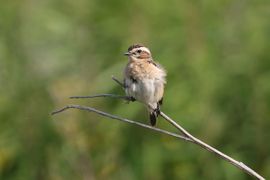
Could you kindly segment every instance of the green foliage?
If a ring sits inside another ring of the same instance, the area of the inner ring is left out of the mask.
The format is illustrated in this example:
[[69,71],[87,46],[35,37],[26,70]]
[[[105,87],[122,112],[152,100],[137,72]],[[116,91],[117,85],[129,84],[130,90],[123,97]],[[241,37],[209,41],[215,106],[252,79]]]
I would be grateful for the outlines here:
[[[1,3],[0,10],[0,150],[0,179],[172,179],[252,179],[241,171],[194,145],[122,123],[108,120],[94,114],[71,110],[54,117],[49,116],[51,111],[67,104],[82,104],[92,106],[114,114],[148,123],[147,114],[143,106],[137,103],[126,104],[119,100],[104,99],[84,100],[68,100],[68,96],[107,93],[123,94],[122,90],[110,79],[111,74],[121,78],[121,72],[127,61],[122,55],[130,44],[140,42],[151,48],[155,59],[168,70],[168,82],[165,93],[163,111],[175,119],[194,135],[229,155],[245,163],[266,177],[270,178],[270,132],[270,60],[269,42],[270,24],[270,8],[268,0],[250,1],[235,0],[219,1],[177,1],[173,0],[165,1],[126,1],[122,0],[104,1],[96,0],[88,1],[84,0],[74,1],[69,0],[25,1],[14,0]],[[157,126],[175,130],[160,119]]]

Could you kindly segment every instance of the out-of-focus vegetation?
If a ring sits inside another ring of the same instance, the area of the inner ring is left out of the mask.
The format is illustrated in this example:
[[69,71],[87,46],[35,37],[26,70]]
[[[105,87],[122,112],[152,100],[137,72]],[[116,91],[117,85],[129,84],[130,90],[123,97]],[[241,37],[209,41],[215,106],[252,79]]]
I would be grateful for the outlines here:
[[[46,0],[26,1],[13,0],[1,2],[0,10],[0,179],[50,179],[54,180],[69,179],[239,179],[252,179],[228,163],[194,145],[169,137],[123,123],[109,120],[91,113],[73,110],[52,117],[48,114],[55,109],[71,103],[91,106],[114,114],[148,123],[146,108],[137,103],[126,104],[120,100],[110,99],[76,100],[67,99],[72,95],[86,95],[102,93],[123,93],[121,88],[110,79],[112,75],[122,78],[122,70],[128,60],[122,55],[130,44],[141,42],[151,49],[155,60],[162,64],[168,71],[168,81],[165,94],[163,111],[176,120],[194,135],[229,155],[245,163],[264,176],[270,178],[270,48],[270,8],[268,0],[252,0],[192,1],[188,0],[150,1],[137,0],[133,1],[119,0],[106,1],[96,0]],[[175,131],[160,118],[157,126]]]

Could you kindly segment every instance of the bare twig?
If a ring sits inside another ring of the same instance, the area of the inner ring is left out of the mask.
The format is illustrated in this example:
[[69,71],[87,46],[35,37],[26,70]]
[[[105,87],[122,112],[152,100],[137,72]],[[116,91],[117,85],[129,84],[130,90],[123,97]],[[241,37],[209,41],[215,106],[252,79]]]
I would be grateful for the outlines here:
[[246,165],[244,163],[237,161],[229,156],[223,153],[211,146],[202,141],[197,138],[193,136],[182,127],[169,117],[164,113],[160,111],[160,115],[166,120],[179,130],[185,137],[187,137],[192,140],[191,142],[200,146],[208,151],[213,153],[225,160],[229,162],[240,169],[241,169],[246,173],[257,178],[257,179],[264,180],[264,178],[256,172]]
[[60,109],[55,111],[50,114],[54,115],[60,113],[68,109],[72,109],[71,108],[75,109],[86,110],[84,111],[94,112],[103,116],[108,117],[112,119],[118,120],[124,122],[134,124],[141,127],[148,129],[150,129],[154,131],[175,137],[183,140],[190,141],[190,139],[184,136],[182,136],[178,134],[173,133],[162,129],[154,127],[138,122],[134,121],[124,118],[101,111],[91,107],[82,106],[78,105],[68,105]]
[[123,88],[125,88],[123,83],[113,76],[111,77],[112,79],[113,80]]
[[[138,126],[146,128],[175,137],[179,138],[198,145],[210,152],[215,154],[219,157],[229,162],[233,165],[242,170],[246,173],[260,180],[264,180],[264,178],[256,172],[244,164],[244,163],[237,161],[229,156],[219,151],[213,147],[196,138],[193,136],[181,126],[163,112],[160,112],[160,115],[167,121],[179,130],[183,135],[183,136],[161,129],[157,128],[141,123],[109,114],[99,110],[89,107],[82,106],[76,105],[68,105],[61,109],[52,113],[53,114],[59,113],[68,109],[73,108],[84,110],[97,113],[103,116],[109,117],[110,118],[115,119],[128,123],[134,124]],[[88,96],[74,96],[69,98],[87,98],[104,97],[108,97],[119,98],[124,99],[130,101],[130,97],[111,94],[98,94],[100,95]],[[123,83],[122,83],[114,77],[111,78],[116,82],[123,88],[125,88],[124,87]],[[148,106],[152,108],[150,105]]]
[[89,98],[104,97],[110,97],[114,98],[123,99],[129,101],[130,99],[130,97],[126,96],[111,94],[97,94],[99,95],[87,96],[72,96],[69,98],[74,99]]

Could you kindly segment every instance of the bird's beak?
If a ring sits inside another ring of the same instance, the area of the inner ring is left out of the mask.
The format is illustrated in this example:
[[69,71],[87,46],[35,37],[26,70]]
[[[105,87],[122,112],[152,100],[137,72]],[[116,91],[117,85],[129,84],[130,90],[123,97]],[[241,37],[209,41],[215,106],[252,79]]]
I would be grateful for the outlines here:
[[131,53],[127,52],[123,54],[126,56],[129,56],[130,54]]

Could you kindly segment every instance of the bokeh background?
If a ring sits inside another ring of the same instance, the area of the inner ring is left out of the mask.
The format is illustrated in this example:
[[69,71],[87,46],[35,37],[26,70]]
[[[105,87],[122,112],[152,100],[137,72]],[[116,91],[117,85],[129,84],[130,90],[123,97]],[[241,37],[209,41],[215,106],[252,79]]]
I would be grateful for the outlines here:
[[[148,116],[144,107],[137,103],[127,104],[121,100],[111,99],[69,100],[68,96],[107,93],[123,94],[122,89],[110,79],[112,74],[122,80],[122,71],[128,59],[122,55],[132,43],[142,43],[151,49],[155,60],[162,64],[168,70],[168,81],[165,93],[163,111],[173,118],[194,135],[234,158],[247,164],[266,178],[270,178],[270,35],[270,4],[268,0],[208,0],[198,1],[182,0],[154,1],[136,0],[132,1],[120,0],[105,1],[97,0],[14,0],[1,2],[0,11],[0,180],[23,180],[48,179],[52,180],[81,179],[156,179],[232,179],[243,180],[252,178],[223,160],[195,145],[147,130],[102,117],[95,114],[76,110],[70,110],[52,117],[50,112],[67,104],[78,104],[90,106],[117,115],[142,122],[148,123]],[[157,126],[177,132],[170,126],[160,118]]]

